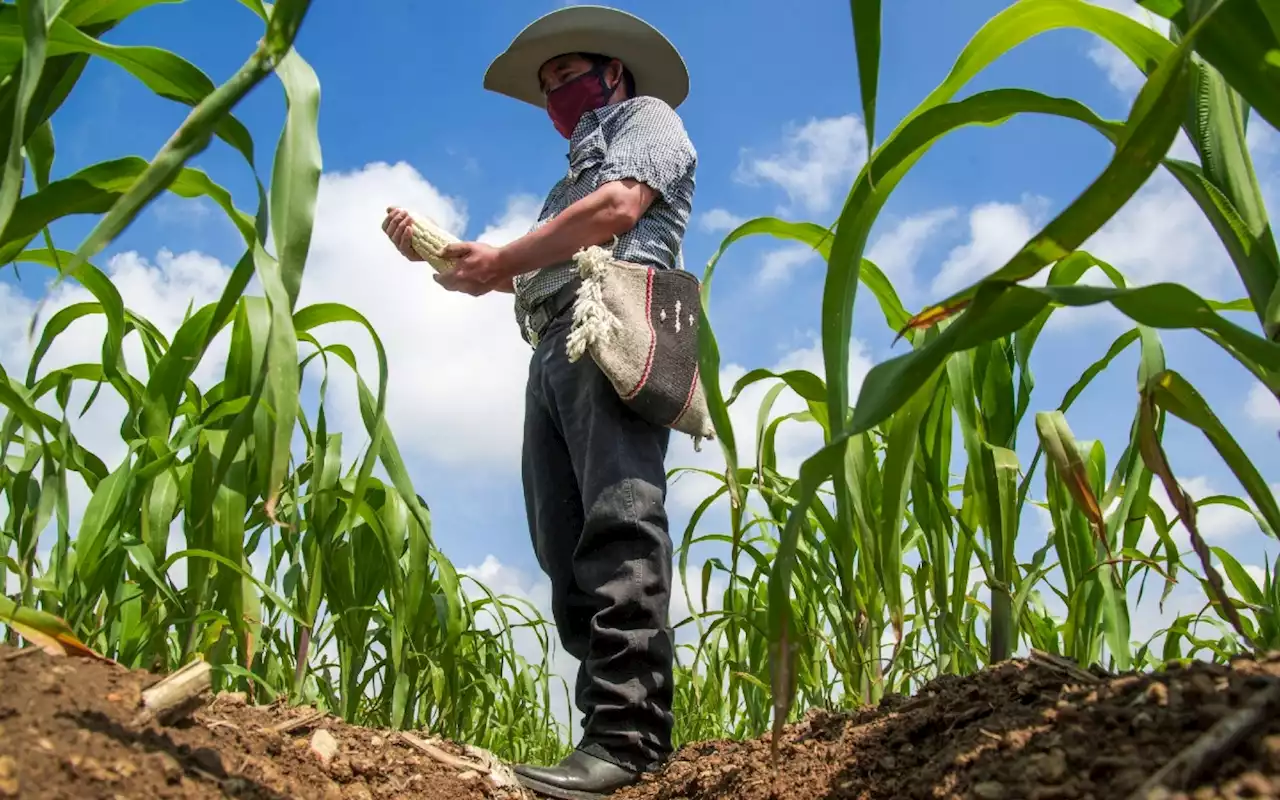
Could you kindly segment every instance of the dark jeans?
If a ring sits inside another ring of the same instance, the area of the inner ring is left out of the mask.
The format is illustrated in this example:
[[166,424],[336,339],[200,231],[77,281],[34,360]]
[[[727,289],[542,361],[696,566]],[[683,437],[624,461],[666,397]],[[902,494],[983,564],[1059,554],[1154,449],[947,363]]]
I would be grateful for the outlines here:
[[581,661],[576,688],[576,703],[585,716],[581,750],[638,770],[650,769],[671,753],[673,637],[667,616],[672,579],[672,547],[665,508],[666,483],[665,462],[670,430],[647,422],[626,407],[589,354],[570,364],[565,346],[572,313],[566,310],[549,323],[532,357],[527,387],[523,453],[523,482],[531,534],[538,561],[552,583],[552,614],[565,650]]

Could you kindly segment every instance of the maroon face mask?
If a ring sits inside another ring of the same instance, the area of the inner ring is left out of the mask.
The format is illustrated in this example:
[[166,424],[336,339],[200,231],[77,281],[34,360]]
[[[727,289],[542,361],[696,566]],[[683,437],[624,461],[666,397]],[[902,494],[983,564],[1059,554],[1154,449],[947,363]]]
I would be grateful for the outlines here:
[[566,139],[570,138],[582,114],[599,108],[605,105],[613,90],[607,85],[603,67],[597,67],[567,82],[547,95],[546,105],[548,113],[556,128]]

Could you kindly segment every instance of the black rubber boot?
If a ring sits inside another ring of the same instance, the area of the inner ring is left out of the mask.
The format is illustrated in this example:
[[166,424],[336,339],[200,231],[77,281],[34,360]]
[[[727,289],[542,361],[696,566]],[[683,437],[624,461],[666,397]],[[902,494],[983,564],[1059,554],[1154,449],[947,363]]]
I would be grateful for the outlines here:
[[514,770],[523,785],[534,793],[559,800],[595,800],[606,797],[614,791],[637,783],[642,775],[579,750],[575,751],[554,767],[540,767],[517,765]]

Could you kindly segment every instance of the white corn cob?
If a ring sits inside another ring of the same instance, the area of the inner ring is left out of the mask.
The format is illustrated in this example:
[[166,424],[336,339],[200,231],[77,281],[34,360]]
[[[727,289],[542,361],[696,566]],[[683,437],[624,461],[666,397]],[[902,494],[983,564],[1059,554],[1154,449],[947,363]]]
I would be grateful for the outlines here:
[[440,256],[445,246],[458,242],[458,239],[436,224],[429,218],[410,214],[412,222],[411,243],[414,250],[438,272],[447,272],[454,267],[453,262]]

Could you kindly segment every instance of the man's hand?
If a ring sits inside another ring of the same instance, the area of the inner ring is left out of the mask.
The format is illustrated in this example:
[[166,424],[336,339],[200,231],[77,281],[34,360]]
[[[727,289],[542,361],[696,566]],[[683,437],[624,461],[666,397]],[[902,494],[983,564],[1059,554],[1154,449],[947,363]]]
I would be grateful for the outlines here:
[[[509,293],[514,291],[511,276],[498,273],[496,264],[498,251],[491,246],[475,242],[464,242],[449,246],[440,255],[455,262],[456,268],[446,273],[434,275],[434,280],[448,290],[463,292],[476,297],[495,290]],[[408,212],[396,207],[388,207],[382,229],[401,254],[410,261],[421,262],[425,260],[412,246],[412,220]]]
[[384,232],[405,258],[411,261],[424,261],[423,257],[418,254],[412,246],[412,221],[407,211],[393,207],[389,207],[382,227]]
[[455,266],[451,271],[434,275],[435,281],[450,291],[461,291],[474,296],[479,296],[495,290],[502,291],[511,291],[512,278],[502,262],[500,249],[480,242],[461,242],[445,247],[440,256],[452,261]]

